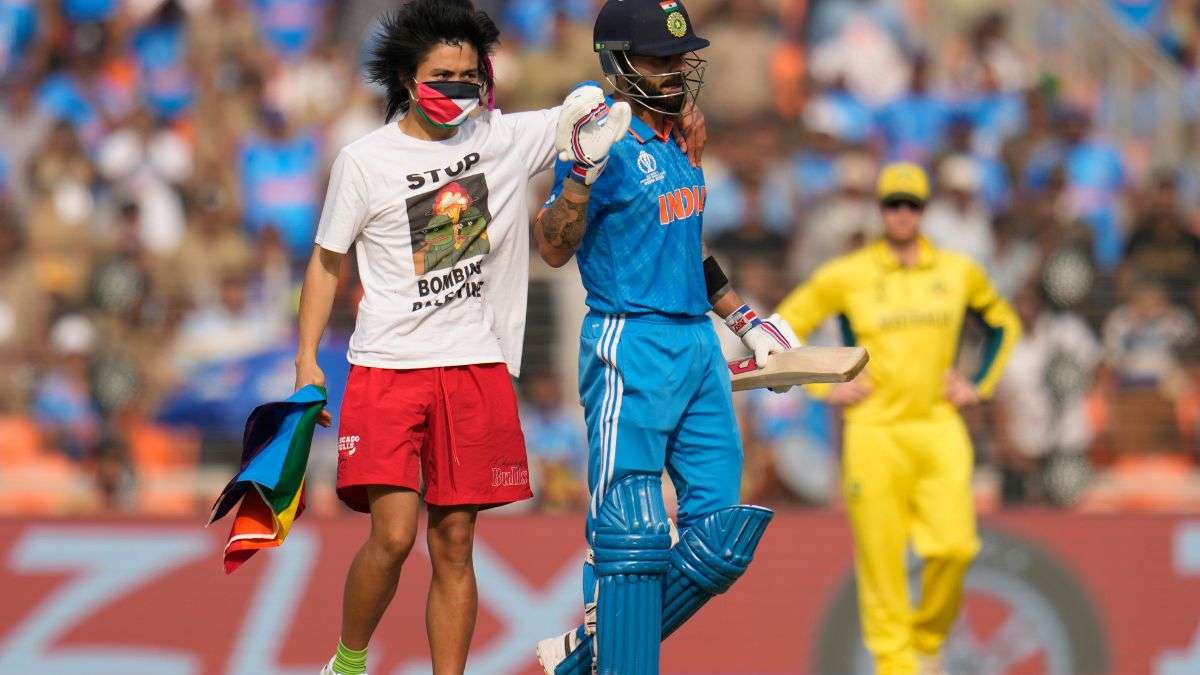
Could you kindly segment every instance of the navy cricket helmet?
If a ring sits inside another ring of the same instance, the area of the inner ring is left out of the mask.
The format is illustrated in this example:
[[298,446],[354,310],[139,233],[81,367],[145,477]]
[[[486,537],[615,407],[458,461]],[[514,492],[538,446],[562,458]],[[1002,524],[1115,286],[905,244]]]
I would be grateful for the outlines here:
[[[602,69],[608,81],[617,91],[654,111],[670,115],[679,114],[687,102],[694,102],[703,84],[703,76],[706,62],[695,53],[708,46],[710,41],[697,35],[682,0],[607,0],[597,16],[593,36],[593,48],[599,55]],[[680,70],[660,73],[641,72],[632,65],[629,55],[657,57],[683,55],[683,66]],[[680,93],[663,94],[648,83],[644,78],[677,76],[683,87]]]

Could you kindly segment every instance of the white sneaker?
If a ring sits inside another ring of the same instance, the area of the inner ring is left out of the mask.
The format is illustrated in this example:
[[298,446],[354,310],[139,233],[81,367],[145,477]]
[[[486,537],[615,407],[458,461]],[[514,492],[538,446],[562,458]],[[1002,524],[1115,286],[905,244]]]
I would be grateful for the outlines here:
[[320,672],[320,675],[343,675],[333,669],[333,664],[336,657],[333,657]]
[[568,655],[578,646],[579,642],[574,629],[564,634],[542,640],[537,644],[536,653],[538,660],[546,675],[554,675],[556,667],[565,660]]
[[949,675],[943,666],[940,654],[918,654],[918,675]]

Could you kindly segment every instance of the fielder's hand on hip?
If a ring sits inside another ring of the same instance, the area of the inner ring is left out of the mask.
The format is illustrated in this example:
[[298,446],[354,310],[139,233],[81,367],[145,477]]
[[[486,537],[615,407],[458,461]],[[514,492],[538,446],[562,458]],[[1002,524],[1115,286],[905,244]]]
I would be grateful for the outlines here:
[[872,390],[872,385],[865,373],[861,373],[850,382],[837,384],[832,387],[826,400],[830,405],[839,406],[849,406],[857,404],[868,397]]
[[957,407],[961,408],[980,403],[980,398],[977,388],[959,372],[952,370],[945,375],[945,393],[947,400]]
[[618,102],[609,107],[604,99],[604,94],[600,87],[593,84],[583,84],[568,94],[562,106],[556,130],[556,145],[560,160],[573,162],[572,177],[586,185],[594,183],[605,167],[611,148],[627,131],[632,115],[628,102]]

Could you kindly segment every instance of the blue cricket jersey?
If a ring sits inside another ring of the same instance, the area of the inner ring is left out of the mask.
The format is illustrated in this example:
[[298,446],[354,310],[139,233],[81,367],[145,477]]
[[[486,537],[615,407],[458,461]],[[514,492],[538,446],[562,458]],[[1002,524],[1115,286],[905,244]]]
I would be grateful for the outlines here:
[[[685,153],[670,136],[660,136],[646,123],[634,116],[628,134],[613,146],[607,167],[591,188],[586,232],[576,256],[590,309],[605,314],[655,314],[684,317],[702,316],[710,309],[703,272],[701,233],[706,189],[702,169],[691,166]],[[560,194],[571,163],[558,162],[554,185],[547,206]]]

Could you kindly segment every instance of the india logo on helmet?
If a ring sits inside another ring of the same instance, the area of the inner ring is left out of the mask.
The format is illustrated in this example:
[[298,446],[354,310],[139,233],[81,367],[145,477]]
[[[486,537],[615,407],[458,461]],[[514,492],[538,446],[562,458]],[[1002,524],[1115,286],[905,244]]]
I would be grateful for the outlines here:
[[677,38],[681,38],[685,36],[688,28],[687,21],[679,11],[668,13],[667,20],[667,27],[669,32]]

